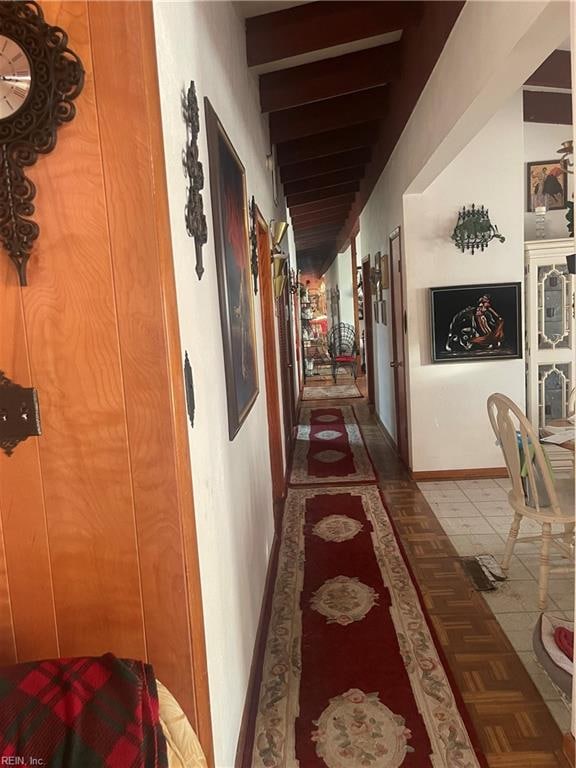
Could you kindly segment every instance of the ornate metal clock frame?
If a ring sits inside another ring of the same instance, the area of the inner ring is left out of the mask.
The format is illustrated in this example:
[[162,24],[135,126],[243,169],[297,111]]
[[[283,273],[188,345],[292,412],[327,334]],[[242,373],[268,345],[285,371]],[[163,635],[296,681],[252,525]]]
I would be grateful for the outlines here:
[[182,97],[182,109],[184,121],[186,125],[186,145],[183,155],[184,172],[189,181],[185,211],[185,218],[187,233],[195,241],[196,257],[196,271],[199,280],[204,272],[202,247],[207,241],[207,229],[206,218],[203,211],[203,202],[201,191],[204,186],[204,176],[202,164],[199,160],[198,143],[198,137],[200,130],[199,111],[196,93],[195,84],[191,81],[188,90]]
[[80,94],[84,81],[83,65],[77,55],[67,47],[68,35],[60,28],[46,23],[41,9],[35,1],[0,1],[0,33],[16,42],[25,52],[29,60],[31,85],[26,101],[18,111],[0,121],[0,240],[17,269],[21,286],[27,285],[26,270],[33,246],[39,235],[39,225],[31,219],[36,208],[33,203],[36,193],[35,185],[25,176],[25,168],[35,164],[38,154],[47,154],[55,148],[59,126],[72,120],[75,115],[74,99]]

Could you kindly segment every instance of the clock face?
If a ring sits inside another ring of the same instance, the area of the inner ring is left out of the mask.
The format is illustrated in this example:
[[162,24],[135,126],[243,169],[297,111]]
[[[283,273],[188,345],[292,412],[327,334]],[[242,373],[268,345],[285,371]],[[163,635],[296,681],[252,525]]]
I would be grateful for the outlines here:
[[10,38],[0,34],[0,120],[7,119],[19,111],[23,106],[29,94],[31,86],[31,69],[29,59],[21,46]]

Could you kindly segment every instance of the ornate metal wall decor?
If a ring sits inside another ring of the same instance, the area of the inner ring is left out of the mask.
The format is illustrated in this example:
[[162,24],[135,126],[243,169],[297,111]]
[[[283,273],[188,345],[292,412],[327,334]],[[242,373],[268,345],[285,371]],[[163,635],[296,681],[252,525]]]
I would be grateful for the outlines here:
[[202,164],[199,160],[198,145],[198,136],[200,131],[199,112],[195,84],[191,81],[187,92],[182,97],[182,108],[184,121],[186,125],[186,145],[183,155],[183,163],[185,175],[189,181],[187,192],[187,202],[185,208],[185,219],[187,232],[190,237],[194,238],[196,254],[196,272],[200,280],[204,272],[202,247],[207,241],[207,227],[206,220],[203,210],[203,202],[201,191],[204,186],[204,176]]
[[26,269],[33,245],[39,235],[39,226],[32,219],[35,209],[33,202],[36,192],[34,184],[25,176],[24,169],[36,162],[38,154],[48,154],[56,145],[58,127],[74,118],[75,108],[73,103],[83,88],[84,71],[79,57],[67,47],[69,37],[61,28],[48,25],[38,4],[32,1],[18,2],[8,0],[0,3],[0,240],[17,268],[21,285],[27,285]]
[[258,257],[257,224],[257,216],[255,199],[253,195],[250,202],[250,234],[251,256],[251,270],[253,278],[254,288],[254,293],[258,294],[258,278],[259,274]]
[[25,388],[13,382],[5,376],[4,372],[0,370],[0,448],[7,456],[11,456],[18,444],[31,436],[37,436],[41,434],[40,418],[37,394],[35,388]]
[[483,207],[476,208],[474,204],[469,209],[463,207],[459,213],[457,223],[451,237],[458,248],[463,252],[470,249],[473,255],[475,250],[483,251],[494,238],[501,242],[505,242],[505,237],[499,234],[497,227],[491,223],[488,210]]
[[191,427],[194,428],[195,406],[195,399],[192,370],[187,351],[185,353],[184,369],[185,389],[187,407],[187,411],[189,418]]

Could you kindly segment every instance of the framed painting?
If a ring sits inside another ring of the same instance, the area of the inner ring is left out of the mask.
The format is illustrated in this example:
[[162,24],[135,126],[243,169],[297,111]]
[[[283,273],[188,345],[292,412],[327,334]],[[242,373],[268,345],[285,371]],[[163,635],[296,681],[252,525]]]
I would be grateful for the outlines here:
[[389,268],[389,258],[388,254],[383,254],[380,258],[380,282],[381,288],[385,290],[389,289],[390,285]]
[[373,302],[374,319],[375,323],[379,323],[379,303],[377,300]]
[[205,98],[205,109],[210,170],[210,181],[215,250],[225,370],[229,429],[229,437],[232,441],[244,422],[258,395],[258,379],[254,313],[248,227],[248,204],[245,179],[245,170],[235,150],[209,100]]
[[432,347],[432,362],[457,362],[473,360],[493,360],[522,357],[521,308],[521,283],[502,283],[467,286],[430,288]]
[[535,212],[537,207],[545,207],[547,211],[567,208],[567,174],[557,159],[548,161],[540,161],[527,163],[527,212]]

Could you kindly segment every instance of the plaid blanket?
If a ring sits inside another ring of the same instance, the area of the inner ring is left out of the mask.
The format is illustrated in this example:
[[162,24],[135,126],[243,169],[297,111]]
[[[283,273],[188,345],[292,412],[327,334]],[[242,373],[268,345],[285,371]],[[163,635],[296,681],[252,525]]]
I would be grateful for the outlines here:
[[101,657],[48,660],[0,668],[0,765],[42,766],[49,768],[167,768],[166,744],[159,722],[157,689],[152,667],[139,661],[121,660],[109,653]]

